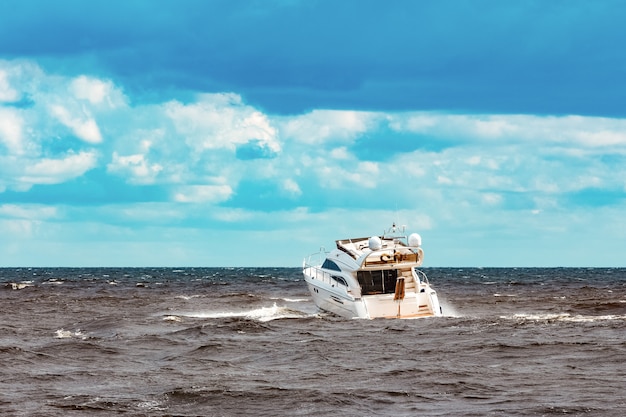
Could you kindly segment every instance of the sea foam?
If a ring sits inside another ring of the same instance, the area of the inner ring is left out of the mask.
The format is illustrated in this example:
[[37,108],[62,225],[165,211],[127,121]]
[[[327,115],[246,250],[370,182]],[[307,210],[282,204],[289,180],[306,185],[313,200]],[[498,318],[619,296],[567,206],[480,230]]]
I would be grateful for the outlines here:
[[300,318],[309,317],[309,314],[299,311],[279,306],[276,304],[270,307],[262,307],[257,309],[240,311],[238,312],[195,312],[178,314],[179,316],[195,318],[207,318],[211,319],[222,318],[237,318],[237,317],[265,322],[278,319],[291,318]]

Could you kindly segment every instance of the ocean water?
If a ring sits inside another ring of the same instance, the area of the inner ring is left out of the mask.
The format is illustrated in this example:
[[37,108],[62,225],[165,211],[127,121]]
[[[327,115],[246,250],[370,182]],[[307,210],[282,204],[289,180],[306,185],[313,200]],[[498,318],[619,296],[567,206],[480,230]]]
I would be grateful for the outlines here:
[[32,269],[0,268],[0,416],[260,416],[626,416],[626,269],[505,269],[424,268],[442,301],[445,317],[410,320],[348,320],[317,311],[298,268],[150,268]]

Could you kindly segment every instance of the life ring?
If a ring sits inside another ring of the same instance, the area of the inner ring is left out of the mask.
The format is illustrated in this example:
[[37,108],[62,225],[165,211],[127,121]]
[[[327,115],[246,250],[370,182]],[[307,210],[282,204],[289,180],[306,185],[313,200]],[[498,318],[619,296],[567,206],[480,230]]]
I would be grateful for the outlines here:
[[394,256],[388,253],[384,253],[380,256],[380,260],[383,262],[388,262],[394,259]]

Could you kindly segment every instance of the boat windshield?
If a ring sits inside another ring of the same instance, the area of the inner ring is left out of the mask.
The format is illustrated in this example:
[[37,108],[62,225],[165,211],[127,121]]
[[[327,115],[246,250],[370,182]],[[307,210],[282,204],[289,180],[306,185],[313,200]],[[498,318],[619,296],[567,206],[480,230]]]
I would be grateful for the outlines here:
[[331,260],[330,259],[326,259],[321,267],[329,270],[340,271],[341,271],[340,267],[334,262]]

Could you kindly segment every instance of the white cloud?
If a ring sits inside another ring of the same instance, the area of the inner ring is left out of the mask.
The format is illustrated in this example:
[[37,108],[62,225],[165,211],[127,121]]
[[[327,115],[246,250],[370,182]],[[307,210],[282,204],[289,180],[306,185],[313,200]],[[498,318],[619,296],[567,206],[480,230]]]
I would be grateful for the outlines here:
[[13,102],[19,100],[19,94],[17,90],[10,85],[9,80],[9,76],[8,71],[4,70],[0,67],[0,102]]
[[519,125],[511,122],[508,118],[498,118],[488,117],[483,119],[478,119],[470,118],[465,120],[468,128],[473,129],[477,137],[492,138],[510,137],[519,132]]
[[289,195],[294,196],[298,196],[302,194],[302,192],[298,184],[292,179],[285,179],[282,183],[282,187]]
[[361,162],[351,163],[348,167],[333,165],[321,158],[314,162],[310,162],[317,174],[319,179],[319,183],[330,189],[341,189],[354,187],[371,189],[376,187],[381,179],[379,164],[374,162]]
[[[34,62],[26,60],[4,60],[0,59],[0,102],[16,102],[28,97],[39,92],[42,88],[41,81],[47,77],[39,66]],[[53,77],[58,80],[59,77]]]
[[17,109],[3,108],[0,107],[0,143],[3,143],[7,149],[9,154],[18,155],[24,153],[23,134],[23,126],[24,122]]
[[73,114],[67,109],[60,105],[51,105],[50,110],[51,114],[56,118],[64,125],[71,129],[76,136],[88,143],[95,144],[102,142],[102,137],[99,129],[94,119],[84,111],[81,115]]
[[119,216],[124,221],[133,223],[164,224],[185,218],[187,213],[169,202],[167,203],[136,203],[131,205],[115,206],[107,206],[105,215],[115,218]]
[[111,107],[116,106],[113,102],[112,95],[115,91],[115,88],[112,82],[88,77],[83,75],[76,78],[71,81],[69,87],[70,90],[76,98],[90,102],[92,104],[100,104],[105,102]]
[[[36,220],[18,219],[10,219],[4,220],[0,219],[0,234],[4,237],[10,237],[12,242],[17,239],[28,239],[35,235],[41,224],[41,222]],[[6,265],[14,260],[6,258],[4,261]]]
[[173,200],[182,203],[217,203],[225,201],[229,199],[233,193],[233,191],[229,185],[190,185],[188,186],[183,186],[177,187],[173,195]]
[[[599,131],[592,131],[572,132],[572,137],[578,140],[578,142],[590,147],[601,147],[619,145],[626,145],[626,132],[622,131],[611,131],[601,130]],[[622,128],[626,128],[625,124]]]
[[445,185],[450,185],[454,183],[455,182],[451,179],[447,177],[440,175],[438,176],[437,177],[437,183]]
[[76,154],[71,154],[59,159],[44,158],[36,160],[25,166],[17,167],[13,167],[17,182],[30,185],[39,184],[57,184],[82,175],[96,165],[97,157],[94,152],[81,152]]
[[201,152],[214,149],[226,149],[235,150],[236,146],[247,143],[252,140],[258,140],[263,145],[275,152],[280,151],[280,145],[277,139],[277,132],[266,115],[248,106],[243,105],[240,96],[233,94],[203,94],[198,96],[198,101],[191,104],[184,104],[175,101],[166,103],[164,109],[166,116],[170,118],[174,124],[177,134],[183,137],[188,146],[195,152]]
[[384,115],[370,112],[346,111],[334,110],[315,110],[307,114],[296,116],[283,118],[280,126],[281,136],[300,142],[311,145],[318,145],[330,141],[350,142],[360,135],[377,126],[377,122],[384,117]]
[[482,198],[483,202],[488,205],[497,205],[501,203],[503,199],[501,195],[494,193],[483,193]]
[[0,217],[4,217],[31,220],[42,220],[57,217],[58,213],[57,208],[53,207],[38,205],[28,205],[4,204],[0,206]]
[[256,217],[254,212],[244,209],[231,208],[227,209],[216,209],[212,214],[213,218],[218,221],[223,222],[233,223],[250,221],[255,219]]
[[[97,164],[96,154],[90,145],[102,143],[102,135],[94,117],[100,113],[101,109],[94,107],[92,102],[103,100],[100,104],[114,97],[118,102],[124,97],[111,83],[85,77],[76,79],[55,75],[46,74],[39,66],[32,62],[19,60],[7,61],[0,60],[0,101],[9,101],[8,105],[0,106],[0,192],[9,189],[24,191],[36,184],[56,184],[82,175]],[[79,98],[70,93],[73,85],[77,91]],[[76,142],[74,138],[81,139],[83,144]],[[98,85],[106,86],[98,91]],[[74,137],[68,136],[68,128]],[[11,105],[18,100],[20,105]]]
[[163,166],[158,163],[152,163],[147,160],[145,154],[137,154],[121,156],[115,151],[112,156],[112,160],[107,166],[107,171],[113,173],[120,173],[128,175],[130,183],[141,184],[150,184],[154,183],[159,173],[163,170]]
[[335,148],[330,151],[330,156],[335,159],[342,160],[347,160],[353,158],[353,157],[348,151],[346,147],[338,147],[340,148]]
[[466,163],[469,165],[476,166],[481,164],[482,158],[479,156],[473,156],[466,159]]
[[520,133],[527,131],[529,126],[528,122],[532,122],[533,116],[507,115],[471,115],[419,112],[415,113],[410,112],[391,115],[388,119],[390,128],[395,131],[402,132],[409,132],[440,137],[454,138],[461,141],[471,138],[487,139],[491,140],[518,137]]
[[421,112],[409,112],[390,115],[387,119],[389,127],[392,131],[414,133],[439,138],[451,139],[458,143],[478,143],[488,141],[493,144],[507,145],[513,143],[533,143],[545,146],[552,144],[564,144],[594,148],[599,147],[626,146],[626,120],[595,117],[571,116],[498,115],[468,115]]

